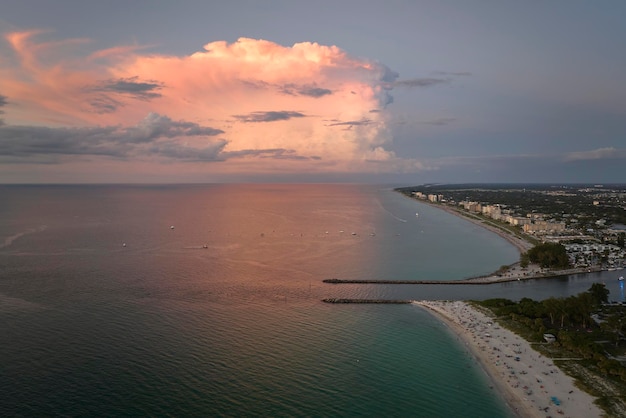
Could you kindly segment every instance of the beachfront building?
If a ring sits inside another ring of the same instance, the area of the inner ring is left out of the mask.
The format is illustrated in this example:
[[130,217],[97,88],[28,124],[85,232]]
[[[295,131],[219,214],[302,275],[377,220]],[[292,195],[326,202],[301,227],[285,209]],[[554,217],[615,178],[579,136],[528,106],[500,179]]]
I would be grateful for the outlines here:
[[444,196],[441,194],[428,194],[427,198],[428,198],[429,201],[435,203],[440,202],[444,200]]
[[565,231],[565,223],[561,222],[556,222],[544,221],[536,220],[536,221],[529,223],[523,225],[523,230],[525,233],[536,234],[561,232]]
[[462,205],[465,210],[476,213],[482,213],[482,205],[478,202],[472,202],[464,201],[459,203]]
[[491,218],[495,220],[501,220],[502,216],[502,211],[501,206],[496,204],[497,205],[486,205],[482,206],[482,214]]
[[531,224],[531,220],[527,218],[523,217],[511,217],[509,224],[516,226],[521,226]]

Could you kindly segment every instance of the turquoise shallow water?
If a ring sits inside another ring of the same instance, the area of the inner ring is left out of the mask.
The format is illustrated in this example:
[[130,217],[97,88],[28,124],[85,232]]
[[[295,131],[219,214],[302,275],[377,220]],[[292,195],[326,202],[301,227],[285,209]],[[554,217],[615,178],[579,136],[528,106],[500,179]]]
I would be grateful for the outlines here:
[[[453,280],[490,271],[517,258],[515,250],[504,241],[473,225],[380,187],[345,185],[208,185],[196,186],[0,186],[0,296],[0,416],[362,416],[509,416],[506,407],[490,388],[481,371],[445,327],[421,308],[410,305],[330,305],[319,302],[324,297],[464,298],[468,291],[450,287],[364,286],[336,286],[320,283],[327,277]],[[482,297],[544,292],[530,282],[523,287],[500,286],[470,290]],[[588,280],[574,278],[551,285],[552,294],[572,292]]]

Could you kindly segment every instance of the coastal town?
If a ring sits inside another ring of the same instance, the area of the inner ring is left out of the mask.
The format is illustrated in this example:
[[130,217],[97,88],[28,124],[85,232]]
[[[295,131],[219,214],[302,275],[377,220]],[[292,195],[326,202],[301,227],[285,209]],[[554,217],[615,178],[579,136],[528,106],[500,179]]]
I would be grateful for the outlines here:
[[[505,237],[515,238],[522,252],[539,243],[558,243],[564,246],[569,260],[568,273],[576,272],[623,269],[626,265],[626,186],[620,185],[427,185],[399,189],[397,190],[413,198],[454,211],[493,230],[498,230]],[[543,270],[534,272],[533,276],[554,273]]]
[[[595,283],[587,292],[565,298],[551,298],[541,301],[524,298],[517,302],[506,299],[492,299],[470,302],[448,301],[414,301],[443,319],[472,353],[516,415],[522,417],[551,417],[556,415],[574,417],[626,416],[626,322],[624,318],[624,301],[610,301],[604,283]],[[615,271],[619,275],[626,265],[624,238],[626,234],[626,187],[621,185],[424,185],[396,190],[412,198],[420,200],[462,217],[493,231],[516,246],[520,252],[520,261],[486,277],[467,279],[466,283],[476,284],[557,276],[596,271]],[[623,287],[623,275],[618,279]]]

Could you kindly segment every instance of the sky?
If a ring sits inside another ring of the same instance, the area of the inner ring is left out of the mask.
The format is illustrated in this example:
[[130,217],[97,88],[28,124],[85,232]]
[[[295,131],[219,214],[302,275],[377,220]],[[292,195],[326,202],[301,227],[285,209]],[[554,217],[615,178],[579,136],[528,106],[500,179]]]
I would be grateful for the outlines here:
[[516,1],[465,0],[309,1],[172,1],[4,0],[0,4],[0,183],[205,183],[228,182],[353,182],[410,184],[433,183],[508,182],[626,183],[626,3],[622,0],[540,0]]

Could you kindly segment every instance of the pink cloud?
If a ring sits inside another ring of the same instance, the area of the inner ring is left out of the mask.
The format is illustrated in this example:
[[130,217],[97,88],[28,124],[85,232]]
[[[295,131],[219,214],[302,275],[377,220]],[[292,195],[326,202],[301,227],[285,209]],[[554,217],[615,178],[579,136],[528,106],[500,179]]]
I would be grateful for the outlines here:
[[[388,86],[397,76],[381,63],[352,57],[338,47],[305,42],[288,47],[264,40],[241,38],[232,44],[222,41],[207,43],[203,50],[186,56],[179,56],[145,53],[140,46],[113,47],[97,51],[85,50],[89,43],[83,39],[37,42],[46,32],[30,31],[5,35],[12,57],[1,71],[0,94],[7,97],[12,105],[3,107],[5,123],[11,125],[60,127],[97,126],[133,126],[151,114],[165,115],[173,120],[199,124],[223,131],[223,155],[228,156],[228,164],[221,164],[220,170],[274,171],[281,168],[287,171],[381,171],[381,163],[394,163],[399,160],[388,150],[391,140],[386,124],[385,106],[389,101]],[[186,158],[192,150],[185,148]],[[171,141],[185,141],[184,137]]]

